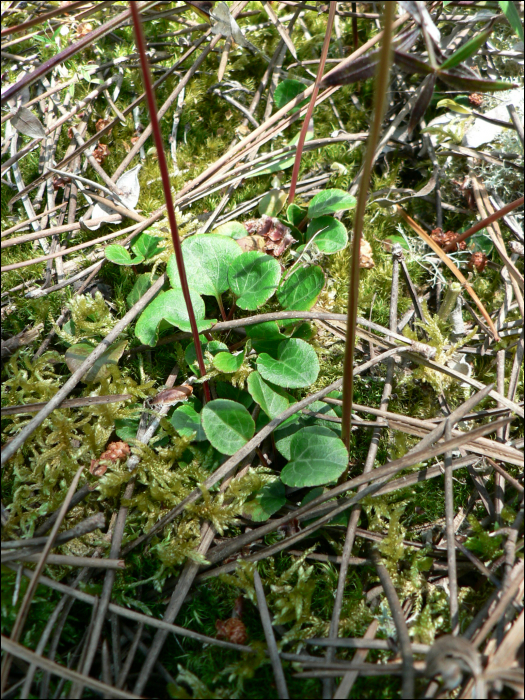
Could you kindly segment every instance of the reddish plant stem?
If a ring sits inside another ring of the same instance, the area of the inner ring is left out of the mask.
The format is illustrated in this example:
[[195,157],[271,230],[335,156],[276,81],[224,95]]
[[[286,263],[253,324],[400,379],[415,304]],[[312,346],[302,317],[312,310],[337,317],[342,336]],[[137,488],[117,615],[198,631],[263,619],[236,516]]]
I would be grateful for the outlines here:
[[228,321],[232,320],[234,312],[236,308],[236,303],[235,298],[230,309],[228,316],[226,320]]
[[[182,290],[187,309],[196,352],[199,369],[203,377],[206,373],[202,351],[199,337],[199,333],[191,300],[174,208],[166,159],[164,151],[162,137],[157,116],[157,109],[155,95],[153,90],[149,64],[146,54],[146,44],[138,10],[137,3],[129,2],[130,8],[133,20],[137,48],[140,59],[146,96],[157,153],[159,168],[161,175],[167,210],[178,271]],[[203,384],[206,403],[212,399],[207,381]]]
[[353,367],[356,337],[357,312],[359,289],[359,272],[360,246],[363,229],[365,210],[367,201],[370,178],[374,161],[374,156],[379,138],[385,106],[390,72],[393,21],[396,7],[396,2],[387,2],[384,7],[384,24],[382,48],[379,59],[375,83],[374,118],[371,126],[367,143],[367,150],[363,167],[354,219],[354,229],[350,267],[347,321],[347,332],[344,361],[343,378],[342,440],[349,448],[351,433],[351,411],[353,396]]
[[227,321],[228,319],[225,310],[221,295],[219,294],[217,298],[219,308],[223,321]]
[[331,34],[337,6],[336,2],[329,2],[329,14],[327,22],[326,32],[317,75],[307,112],[305,116],[299,139],[297,146],[296,156],[292,174],[288,199],[288,203],[292,203],[294,199],[298,179],[302,153],[308,128],[313,112],[319,90],[319,85],[322,79],[330,42]]
[[443,247],[446,253],[455,250],[458,243],[463,241],[472,235],[476,233],[520,206],[522,206],[525,198],[522,195],[522,197],[505,206],[479,222],[463,233],[459,235],[450,243]]

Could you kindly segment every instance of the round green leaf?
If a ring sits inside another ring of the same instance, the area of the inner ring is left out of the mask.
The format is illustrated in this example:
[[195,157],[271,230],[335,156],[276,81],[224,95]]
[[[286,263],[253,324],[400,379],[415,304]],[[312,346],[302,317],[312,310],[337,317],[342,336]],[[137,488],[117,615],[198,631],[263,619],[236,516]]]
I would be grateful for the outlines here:
[[352,209],[356,203],[356,199],[343,190],[333,188],[325,190],[314,196],[309,204],[308,211],[309,218],[312,219],[344,210]]
[[238,402],[244,405],[249,410],[253,404],[253,399],[247,391],[234,386],[228,382],[218,381],[215,385],[216,393],[218,398],[223,398]]
[[241,404],[225,399],[217,399],[208,403],[203,409],[201,415],[202,425],[208,439],[214,448],[223,454],[232,455],[241,448],[253,437],[255,429],[255,423],[246,408]]
[[266,215],[270,217],[275,217],[282,209],[286,201],[287,195],[284,190],[276,189],[272,189],[264,195],[259,204],[259,212],[261,216]]
[[247,326],[246,329],[247,336],[252,339],[252,345],[257,353],[267,353],[276,359],[278,348],[281,342],[287,338],[281,333],[276,322],[270,321],[264,323]]
[[307,212],[296,204],[293,203],[288,206],[287,211],[287,219],[292,225],[297,226],[303,221],[306,216]]
[[148,272],[147,274],[142,274],[137,277],[131,292],[127,295],[126,300],[129,309],[146,293],[146,292],[152,285],[153,282],[156,281],[156,277],[151,281],[151,276]]
[[277,385],[288,388],[300,388],[309,386],[316,381],[319,371],[319,362],[314,349],[307,343],[299,339],[292,338],[284,341],[279,345],[277,361],[266,353],[260,354],[257,360],[257,369],[264,379]]
[[256,403],[260,405],[263,411],[272,419],[279,415],[287,409],[292,399],[282,388],[271,384],[263,379],[264,378],[256,371],[249,375],[247,384],[249,392]]
[[331,254],[339,251],[345,248],[348,242],[348,235],[345,226],[338,220],[330,216],[324,216],[313,219],[308,226],[306,236],[307,241],[317,234],[314,242],[320,251],[327,254]]
[[163,250],[164,246],[159,247],[158,245],[163,239],[143,232],[132,244],[131,247],[137,256],[146,259],[151,258]]
[[219,352],[214,358],[213,363],[214,367],[221,372],[226,373],[233,373],[238,371],[242,365],[244,358],[244,351],[234,355],[228,352]]
[[188,437],[195,433],[194,441],[203,441],[207,439],[204,431],[201,425],[201,418],[200,416],[191,405],[183,405],[175,410],[170,419],[170,422],[181,437]]
[[[193,236],[185,240],[182,246],[186,275],[192,286],[197,292],[218,298],[220,294],[228,289],[228,269],[233,260],[243,252],[240,246],[232,239],[222,235],[204,234]],[[180,281],[174,254],[170,259],[167,266],[167,274],[174,289],[180,289]]]
[[310,310],[315,303],[325,283],[325,279],[324,274],[320,266],[312,266],[305,268],[299,268],[293,272],[291,276],[283,283],[277,293],[277,297],[284,309],[291,310]]
[[284,485],[281,481],[277,480],[262,487],[254,500],[246,504],[246,511],[250,514],[253,521],[257,522],[261,522],[265,521],[282,507],[286,504],[285,489]]
[[254,310],[267,301],[274,293],[280,280],[281,274],[280,264],[275,258],[256,251],[251,251],[243,253],[234,260],[230,266],[228,277],[230,288],[237,297],[237,306],[246,310]]
[[[297,432],[306,427],[319,426],[329,430],[334,437],[338,437],[338,432],[339,426],[331,421],[329,422],[315,417],[303,415],[295,415],[288,419],[277,428],[275,429],[274,434],[275,443],[278,450],[287,460],[291,460],[291,442],[292,438]],[[335,418],[335,414],[330,408],[330,406],[319,401],[310,405],[309,410],[317,412],[324,413]]]
[[[139,318],[135,330],[135,335],[144,343],[152,346],[156,344],[159,324],[162,319],[186,332],[191,331],[188,314],[182,291],[178,289],[172,289],[160,294],[148,305]],[[205,312],[205,306],[203,300],[194,290],[190,289],[190,296],[199,332],[208,329],[216,320],[204,320]]]
[[[303,92],[307,88],[304,84],[297,80],[291,79],[287,79],[279,83],[273,94],[274,101],[278,109],[280,109],[289,102]],[[293,110],[295,111],[307,102],[305,100]]]
[[331,430],[318,426],[314,426],[301,429],[291,439],[291,460],[283,469],[281,473],[281,479],[285,485],[296,487],[316,486],[337,480],[347,467],[348,463],[348,452],[342,440],[334,436]]
[[127,249],[120,245],[116,244],[106,246],[104,250],[105,258],[117,265],[128,266],[139,264],[144,260],[144,256],[138,255],[133,258],[132,259]]
[[220,225],[215,228],[212,232],[212,234],[226,236],[232,238],[236,240],[247,236],[247,231],[244,225],[237,221],[231,221]]

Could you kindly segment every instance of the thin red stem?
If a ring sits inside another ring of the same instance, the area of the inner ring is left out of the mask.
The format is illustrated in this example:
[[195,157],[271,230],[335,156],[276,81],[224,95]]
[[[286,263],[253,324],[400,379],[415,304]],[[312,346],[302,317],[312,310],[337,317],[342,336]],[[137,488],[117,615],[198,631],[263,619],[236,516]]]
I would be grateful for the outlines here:
[[455,238],[454,241],[443,247],[446,253],[447,252],[455,250],[458,243],[463,241],[472,235],[476,233],[520,206],[524,204],[524,196],[516,200],[496,211],[484,219],[478,222],[469,229]]
[[375,94],[374,117],[370,130],[367,145],[367,149],[361,177],[354,219],[354,229],[350,267],[349,290],[347,317],[347,334],[345,350],[343,377],[342,438],[346,446],[349,447],[351,434],[351,413],[353,394],[353,369],[356,337],[357,313],[359,289],[359,272],[360,246],[363,228],[370,178],[374,161],[374,156],[379,138],[385,106],[390,72],[390,56],[391,52],[393,20],[396,6],[396,2],[387,2],[384,6],[384,25],[382,46],[375,83]]
[[[199,369],[203,377],[206,373],[199,334],[190,295],[174,208],[168,170],[161,133],[157,116],[157,106],[151,78],[149,63],[146,54],[146,47],[144,35],[136,2],[129,2],[130,8],[133,20],[137,47],[140,59],[146,96],[157,153],[159,168],[161,176],[177,266],[183,294],[187,309],[196,352]],[[204,391],[206,401],[211,401],[211,396],[208,384],[203,383]]]
[[292,174],[289,194],[288,199],[288,203],[292,203],[294,199],[298,179],[302,153],[308,128],[314,109],[316,100],[319,90],[319,85],[322,79],[330,42],[331,34],[334,20],[337,8],[337,2],[329,2],[329,13],[328,17],[325,37],[316,79],[309,105],[303,124],[297,146],[296,156]]

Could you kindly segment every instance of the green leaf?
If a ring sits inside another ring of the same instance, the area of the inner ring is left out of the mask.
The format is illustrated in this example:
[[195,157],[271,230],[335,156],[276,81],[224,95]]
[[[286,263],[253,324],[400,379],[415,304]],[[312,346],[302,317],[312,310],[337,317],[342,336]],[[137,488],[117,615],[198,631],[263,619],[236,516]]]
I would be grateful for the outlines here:
[[[222,351],[227,351],[228,349],[227,345],[221,341],[215,340],[209,341],[200,339],[200,341],[203,357],[207,351],[213,356]],[[187,363],[194,372],[200,376],[197,362],[197,358],[194,341],[191,341],[185,351],[185,359]]]
[[279,345],[277,361],[266,353],[260,354],[257,360],[257,369],[265,380],[286,388],[300,388],[309,386],[316,381],[319,371],[319,362],[314,349],[307,343],[302,340],[293,338],[284,341]]
[[469,249],[475,252],[482,252],[489,256],[493,249],[493,243],[491,238],[487,235],[481,231],[472,235],[468,240],[467,245]]
[[458,90],[472,92],[485,92],[504,91],[519,87],[516,83],[500,80],[487,80],[450,72],[451,71],[439,71],[437,75],[442,81]]
[[259,204],[258,210],[261,216],[266,215],[270,217],[276,217],[283,208],[286,201],[287,195],[284,190],[276,189],[272,189],[264,195]]
[[[186,332],[191,332],[188,313],[181,289],[172,289],[158,295],[146,308],[138,319],[135,329],[135,335],[140,339],[142,343],[154,346],[157,340],[159,323],[164,320]],[[190,288],[190,296],[197,325],[199,331],[207,330],[216,320],[204,320],[205,312],[205,305],[200,295]]]
[[290,337],[299,338],[303,340],[308,341],[315,337],[317,333],[316,329],[308,322],[305,322],[294,328]]
[[464,44],[440,65],[440,70],[447,70],[457,66],[466,60],[476,52],[487,40],[492,32],[492,26],[490,28],[478,34]]
[[249,410],[253,404],[253,400],[248,392],[232,385],[232,384],[226,382],[218,381],[215,386],[218,399],[219,398],[225,398],[242,404]]
[[247,231],[244,225],[237,221],[231,221],[220,225],[215,228],[212,232],[213,235],[219,235],[226,236],[232,238],[236,240],[247,236]]
[[247,503],[246,508],[247,512],[251,515],[251,519],[256,522],[262,522],[266,520],[286,504],[285,491],[284,485],[281,481],[277,480],[262,487],[254,500]]
[[[122,341],[117,343],[112,344],[95,363],[87,373],[82,377],[81,381],[85,383],[91,383],[96,381],[100,381],[108,375],[108,365],[117,365],[127,345],[127,341]],[[92,353],[95,347],[88,343],[80,343],[71,346],[67,349],[64,359],[68,367],[73,374],[83,363],[88,356]]]
[[342,190],[338,189],[327,189],[315,195],[309,204],[308,211],[308,217],[312,219],[337,212],[342,210],[346,210],[354,208],[356,204],[356,200],[353,196]]
[[288,222],[295,226],[297,226],[303,221],[307,214],[306,210],[303,209],[297,205],[292,203],[288,206],[287,211],[287,218]]
[[254,400],[269,417],[273,419],[279,415],[288,408],[293,399],[289,394],[280,387],[273,385],[265,380],[257,371],[250,373],[247,383],[249,392]]
[[[203,234],[193,236],[185,240],[182,245],[183,254],[187,278],[191,281],[191,285],[197,292],[217,298],[228,289],[228,270],[231,263],[236,257],[242,254],[240,246],[232,239],[222,235]],[[167,274],[174,289],[180,288],[180,281],[174,254],[170,259],[167,266]]]
[[330,216],[323,216],[314,219],[309,223],[306,234],[306,240],[308,241],[317,233],[321,231],[315,239],[315,244],[321,252],[328,254],[332,254],[345,248],[348,242],[348,236],[346,228],[340,221]]
[[[298,80],[290,79],[286,79],[280,83],[275,90],[273,96],[274,102],[278,109],[280,109],[300,94],[306,89],[306,86]],[[305,99],[291,111],[293,113],[299,110],[304,105],[309,101]]]
[[131,248],[135,253],[137,257],[142,256],[142,258],[146,260],[156,255],[164,249],[164,246],[160,247],[158,246],[158,242],[163,241],[163,239],[146,233],[143,233],[132,243]]
[[146,273],[147,274],[142,274],[137,277],[134,285],[130,293],[127,295],[126,300],[128,307],[131,308],[146,292],[152,285],[152,283],[156,280],[156,276],[152,282],[150,274]]
[[472,114],[472,110],[462,105],[451,99],[443,99],[436,103],[436,108],[447,108],[454,112],[461,114],[466,114],[464,115]]
[[237,297],[237,307],[246,310],[255,310],[267,301],[274,293],[279,283],[281,276],[281,268],[279,262],[273,257],[257,251],[249,251],[241,254],[231,263],[228,273],[228,280],[230,288]]
[[284,309],[291,310],[310,310],[315,303],[325,283],[325,279],[324,274],[320,266],[312,266],[307,268],[299,268],[293,272],[289,278],[283,283],[277,293],[277,297]]
[[246,408],[241,404],[225,399],[217,399],[208,403],[203,409],[201,414],[202,424],[207,437],[213,447],[223,454],[232,455],[241,448],[253,437],[255,429],[255,423]]
[[170,422],[181,437],[188,437],[195,433],[194,441],[203,441],[207,439],[206,435],[201,425],[201,418],[200,416],[191,405],[183,405],[175,410],[170,418]]
[[144,256],[138,255],[132,258],[128,250],[122,246],[117,244],[112,244],[107,246],[104,250],[105,258],[117,265],[128,266],[139,264],[144,261]]
[[514,2],[509,1],[505,0],[500,0],[499,3],[500,9],[502,10],[513,29],[523,43],[524,40],[524,31],[522,23]]
[[115,427],[115,432],[120,439],[126,442],[136,439],[137,432],[141,418],[137,417],[138,418],[133,418],[115,419],[114,425]]
[[348,463],[348,452],[342,440],[334,436],[331,430],[318,426],[313,426],[302,429],[293,436],[291,442],[291,461],[282,469],[281,478],[284,484],[295,487],[316,486],[337,480],[347,467]]
[[224,373],[233,373],[239,370],[242,365],[244,358],[244,351],[234,355],[228,352],[220,352],[214,357],[213,364],[216,369]]
[[276,359],[278,348],[281,342],[287,338],[281,333],[277,324],[275,321],[270,321],[245,327],[247,336],[251,339],[253,348],[259,353],[267,353]]

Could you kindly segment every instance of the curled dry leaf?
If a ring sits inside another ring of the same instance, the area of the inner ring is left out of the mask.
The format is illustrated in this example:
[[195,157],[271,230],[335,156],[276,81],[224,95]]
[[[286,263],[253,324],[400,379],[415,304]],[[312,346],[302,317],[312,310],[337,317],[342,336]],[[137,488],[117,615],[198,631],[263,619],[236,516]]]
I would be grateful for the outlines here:
[[76,34],[79,38],[84,36],[93,30],[93,26],[89,23],[82,23],[80,24],[79,24],[76,30]]
[[163,390],[149,400],[148,403],[153,406],[169,406],[189,398],[193,394],[193,389],[191,385],[181,385]]
[[360,246],[360,257],[359,264],[360,268],[364,268],[369,269],[374,268],[375,264],[372,257],[372,248],[369,242],[362,238]]
[[130,454],[130,446],[125,442],[121,441],[117,441],[108,444],[107,449],[103,452],[98,460],[91,460],[90,473],[100,477],[104,475],[107,470],[107,464],[101,463],[104,461],[109,461],[114,462],[120,459],[127,458]]
[[472,254],[470,259],[467,264],[467,268],[470,270],[476,269],[480,274],[485,269],[487,262],[487,257],[485,253],[479,251]]
[[[457,237],[456,233],[452,231],[443,232],[442,228],[435,228],[431,233],[431,238],[442,248],[444,248],[450,244],[454,243]],[[459,250],[466,250],[466,244],[463,240],[459,244]],[[458,245],[456,245],[453,250],[453,252],[458,251]]]
[[105,144],[99,143],[93,152],[93,157],[101,166],[109,154],[109,147]]
[[[107,126],[109,125],[111,120],[109,119],[107,119],[101,118],[97,120],[96,125],[95,124],[97,133],[101,131]],[[108,136],[112,133],[112,129],[107,132]]]
[[234,644],[245,644],[247,640],[247,632],[244,623],[238,618],[230,618],[224,621],[218,620],[215,623],[217,631],[217,638],[222,638]]

